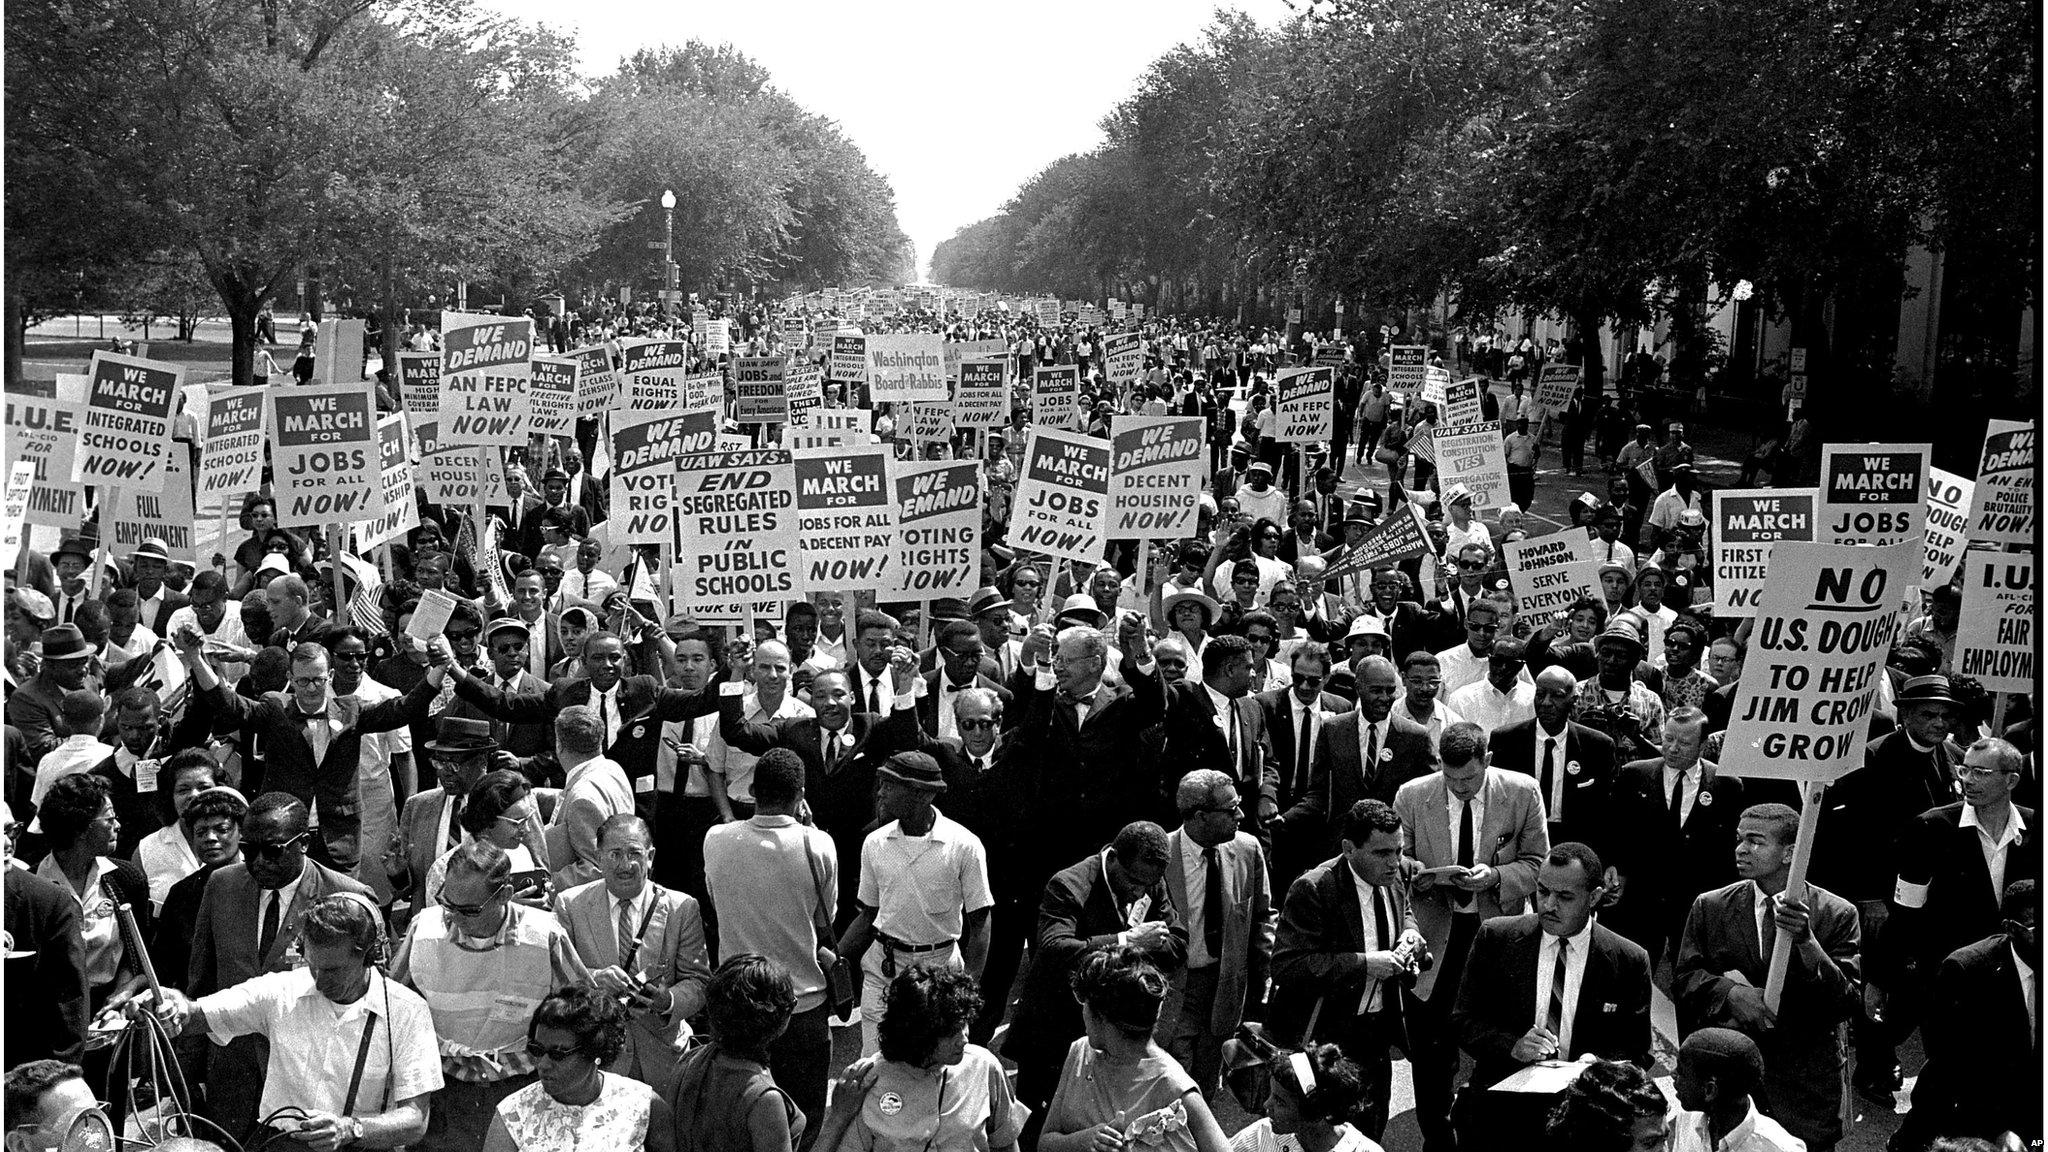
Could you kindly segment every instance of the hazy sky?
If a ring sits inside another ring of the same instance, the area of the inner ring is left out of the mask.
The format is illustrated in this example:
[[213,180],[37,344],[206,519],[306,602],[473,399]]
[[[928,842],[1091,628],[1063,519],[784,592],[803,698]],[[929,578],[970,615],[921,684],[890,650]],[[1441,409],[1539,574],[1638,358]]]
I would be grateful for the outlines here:
[[[916,246],[919,275],[925,274],[934,246],[963,226],[996,212],[1023,181],[1052,161],[1100,143],[1099,120],[1130,90],[1153,58],[1199,34],[1217,6],[1194,0],[1035,0],[1003,4],[889,0],[860,4],[791,0],[675,5],[599,0],[574,5],[545,0],[481,0],[496,11],[574,31],[586,74],[603,75],[638,47],[698,40],[730,43],[769,69],[775,84],[811,111],[835,120],[895,189],[899,219]],[[1234,0],[1219,6],[1244,10],[1269,27],[1289,15],[1285,0]]]

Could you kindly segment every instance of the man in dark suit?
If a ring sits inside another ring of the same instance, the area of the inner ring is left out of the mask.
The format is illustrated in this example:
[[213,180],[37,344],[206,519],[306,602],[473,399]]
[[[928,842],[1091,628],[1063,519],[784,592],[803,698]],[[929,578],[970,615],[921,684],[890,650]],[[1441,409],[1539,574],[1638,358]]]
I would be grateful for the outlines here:
[[1365,1101],[1357,1124],[1362,1132],[1376,1140],[1384,1133],[1391,1092],[1391,1048],[1397,1046],[1411,1056],[1406,1022],[1417,1006],[1412,991],[1413,976],[1430,963],[1401,875],[1402,840],[1400,819],[1387,803],[1361,798],[1339,820],[1340,853],[1296,878],[1286,895],[1273,946],[1274,989],[1269,1018],[1276,1040],[1300,1048],[1317,1041],[1337,1043],[1364,1073]]
[[[1830,1149],[1841,1137],[1843,1058],[1838,1026],[1856,1013],[1861,944],[1857,913],[1847,901],[1813,884],[1799,902],[1785,898],[1798,829],[1798,813],[1788,805],[1768,803],[1747,807],[1739,820],[1733,856],[1740,880],[1697,897],[1681,937],[1673,984],[1681,1036],[1709,1026],[1735,1029],[1756,1041],[1772,1077],[1761,1093],[1759,1107],[1813,1149]],[[1773,1014],[1762,1000],[1772,954],[1781,945],[1780,928],[1790,933],[1791,956],[1780,1010]]]
[[1312,857],[1335,851],[1339,838],[1336,824],[1357,800],[1368,798],[1391,804],[1401,784],[1436,770],[1437,750],[1426,729],[1393,710],[1398,678],[1392,662],[1382,657],[1366,657],[1358,671],[1357,708],[1328,719],[1317,734],[1308,787],[1284,815],[1277,838],[1293,843],[1288,851]]
[[1069,982],[1079,960],[1090,951],[1123,943],[1148,951],[1161,970],[1170,975],[1187,961],[1187,934],[1163,885],[1169,861],[1167,832],[1157,824],[1141,820],[1125,826],[1105,850],[1090,850],[1084,858],[1054,875],[1045,885],[1031,963],[1002,1053],[1017,1064],[1016,1096],[1032,1109],[1032,1123],[1025,1129],[1022,1145],[1033,1145],[1069,1047],[1084,1032],[1079,1008]]
[[[1325,722],[1353,710],[1353,702],[1326,690],[1333,663],[1328,647],[1310,640],[1296,647],[1289,660],[1292,685],[1254,695],[1279,774],[1278,802],[1281,813],[1291,812],[1308,794],[1313,774],[1314,752]],[[1287,884],[1321,858],[1323,843],[1315,838],[1273,836],[1272,870],[1283,894]]]
[[152,536],[144,539],[130,557],[130,574],[140,601],[142,625],[159,637],[168,635],[170,617],[177,609],[191,603],[187,596],[167,586],[163,581],[169,570],[168,544],[163,538]]
[[565,478],[563,488],[566,502],[583,510],[591,524],[603,522],[608,516],[608,501],[604,481],[587,473],[583,468],[583,459],[581,453],[573,449],[564,454],[562,462]]
[[547,610],[546,576],[537,567],[521,574],[512,583],[513,606],[502,617],[517,620],[526,627],[527,635],[525,669],[543,681],[549,679],[549,672],[564,655],[560,634],[560,613]]
[[[533,674],[526,665],[531,636],[525,625],[514,617],[500,617],[483,626],[483,662],[463,669],[464,674],[494,687],[503,697],[544,694],[548,681]],[[450,702],[443,714],[483,719],[491,723],[493,736],[508,753],[522,761],[553,750],[552,722],[532,721],[513,723],[501,720],[468,699],[459,698]]]
[[1165,721],[1160,761],[1166,771],[1159,785],[1162,802],[1170,807],[1184,773],[1199,767],[1219,771],[1233,779],[1248,802],[1248,830],[1263,840],[1270,838],[1269,824],[1278,813],[1279,775],[1265,727],[1265,713],[1248,693],[1254,678],[1251,643],[1240,636],[1212,636],[1202,652],[1202,678],[1199,683],[1186,680],[1159,686],[1164,695]]
[[[77,1063],[83,1054],[88,1018],[88,997],[78,901],[57,884],[11,864],[4,867],[4,899],[0,905],[9,944],[5,961],[5,1045],[7,1062],[12,1065],[45,1058]],[[0,805],[0,819],[7,823],[11,858],[13,814]]]
[[1673,710],[1663,721],[1664,757],[1633,762],[1618,770],[1609,808],[1620,881],[1619,900],[1605,919],[1614,930],[1642,946],[1656,962],[1667,944],[1676,947],[1695,897],[1734,880],[1730,847],[1745,800],[1743,780],[1719,775],[1716,765],[1701,758],[1706,722],[1701,710],[1688,706]]
[[1608,888],[1608,876],[1597,853],[1586,845],[1567,842],[1551,848],[1536,876],[1536,914],[1495,917],[1480,925],[1467,962],[1468,971],[1488,977],[1462,980],[1452,1018],[1462,1048],[1476,1060],[1472,1081],[1459,1099],[1457,1113],[1458,1147],[1478,1149],[1528,1147],[1540,1142],[1553,1096],[1490,1091],[1494,1085],[1517,1070],[1540,1060],[1572,1060],[1587,1054],[1650,1068],[1652,1047],[1650,959],[1642,948],[1595,923],[1591,915]]
[[888,682],[889,652],[897,643],[898,620],[880,611],[864,610],[858,613],[851,633],[847,660],[840,670],[846,675],[855,710],[882,714],[888,711],[891,692]]
[[2008,883],[2000,899],[2001,930],[1948,954],[1934,976],[1922,1033],[1927,1058],[1912,1095],[1912,1106],[1891,1146],[1898,1149],[1921,1149],[1937,1136],[1972,1136],[1998,1143],[2008,1130],[2025,1142],[2041,1138],[2040,905],[2037,881],[2029,879]]
[[[1290,514],[1289,530],[1279,545],[1278,558],[1292,566],[1307,556],[1320,556],[1336,546],[1337,541],[1325,531],[1319,521],[1317,501],[1310,497],[1304,497],[1293,502]],[[1341,510],[1341,499],[1338,506]]]
[[[308,814],[304,803],[287,793],[270,792],[255,798],[245,819],[241,843],[245,862],[223,865],[207,882],[194,933],[185,990],[193,999],[234,986],[262,973],[288,971],[302,962],[296,945],[300,922],[309,907],[323,897],[344,890],[374,900],[369,888],[306,857]],[[267,1067],[268,1041],[260,1035],[247,1035],[208,1051],[206,1115],[240,1140],[254,1125]]]
[[504,546],[531,559],[537,555],[541,543],[540,526],[541,514],[546,507],[541,499],[526,489],[526,473],[517,466],[507,468],[503,477],[509,503],[491,505],[487,512],[498,517],[505,527]]
[[[568,530],[571,537],[580,540],[589,537],[592,524],[603,518],[602,513],[594,508],[591,503],[572,499],[570,474],[561,468],[550,467],[543,475],[542,487],[544,502],[543,514],[547,509],[561,509],[569,515]],[[583,486],[585,495],[590,495],[586,482]]]
[[345,875],[353,875],[358,865],[360,814],[358,784],[362,735],[396,729],[425,719],[447,673],[449,657],[445,641],[435,641],[423,680],[405,695],[365,706],[356,696],[334,696],[327,650],[307,643],[293,649],[288,693],[270,693],[258,701],[242,697],[223,684],[202,654],[204,640],[195,627],[173,638],[195,688],[191,706],[212,717],[218,731],[248,727],[259,734],[264,752],[263,779],[266,792],[287,792],[306,804],[317,804],[321,819],[318,839],[310,847],[315,857]]
[[953,702],[957,737],[923,739],[916,749],[932,756],[939,765],[947,786],[936,798],[937,809],[973,832],[984,844],[993,903],[988,957],[982,974],[983,1008],[970,1027],[970,1040],[985,1045],[1003,1019],[1026,939],[1035,921],[1039,891],[1023,887],[1017,836],[1023,826],[1020,817],[1025,796],[1016,779],[1016,763],[1002,729],[1008,708],[1007,699],[984,687],[960,689]]
[[[810,703],[815,716],[747,720],[744,715],[744,684],[730,682],[719,689],[720,734],[730,747],[758,756],[777,746],[793,750],[803,759],[806,769],[805,792],[816,826],[831,835],[840,860],[858,861],[865,833],[875,819],[876,769],[893,754],[916,749],[921,741],[911,695],[916,657],[908,648],[888,647],[892,691],[882,699],[889,710],[883,715],[864,711],[854,699],[844,670],[836,668],[817,673],[812,682]],[[857,911],[858,867],[841,868],[835,928],[843,932]]]
[[274,627],[267,644],[289,650],[299,643],[324,641],[331,622],[310,611],[310,591],[301,576],[287,574],[272,577],[264,587],[263,596]]
[[1275,917],[1264,852],[1256,839],[1238,829],[1243,807],[1234,782],[1220,772],[1200,768],[1182,777],[1176,798],[1182,824],[1170,834],[1165,887],[1178,918],[1188,927],[1188,967],[1174,977],[1154,1036],[1196,1080],[1206,1098],[1219,1087],[1222,1046],[1235,1033],[1248,1008],[1255,1010],[1263,1003],[1272,954]]
[[1581,842],[1612,854],[1617,846],[1611,842],[1615,830],[1605,818],[1615,773],[1613,741],[1602,732],[1571,720],[1578,686],[1569,669],[1554,665],[1536,676],[1534,719],[1498,728],[1490,742],[1495,766],[1532,775],[1542,789],[1552,843]]
[[1006,706],[1009,701],[1010,691],[986,673],[995,666],[986,656],[980,630],[967,620],[950,620],[940,628],[935,654],[939,666],[923,674],[916,709],[922,731],[930,737],[957,739],[960,735],[954,713],[956,694],[968,688],[977,687],[993,691]]
[[1441,646],[1436,642],[1445,625],[1439,607],[1402,598],[1413,594],[1409,578],[1397,569],[1387,568],[1374,572],[1371,585],[1372,603],[1361,613],[1379,619],[1387,629],[1392,643],[1394,660],[1399,661],[1418,650],[1435,650]]

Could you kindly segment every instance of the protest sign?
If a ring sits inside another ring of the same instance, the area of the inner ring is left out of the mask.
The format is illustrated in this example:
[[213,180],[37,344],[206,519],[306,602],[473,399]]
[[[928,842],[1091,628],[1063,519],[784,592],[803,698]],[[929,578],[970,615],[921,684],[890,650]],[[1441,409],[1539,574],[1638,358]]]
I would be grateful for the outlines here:
[[992,339],[971,341],[948,341],[943,347],[946,374],[950,377],[958,377],[962,363],[993,359],[1007,359],[1008,347],[1004,341]]
[[1335,400],[1334,368],[1312,367],[1281,371],[1276,380],[1277,407],[1274,440],[1286,443],[1327,443],[1333,435]]
[[1582,370],[1579,366],[1567,364],[1546,364],[1538,377],[1533,398],[1537,407],[1547,413],[1560,414],[1565,411],[1573,391],[1580,386]]
[[1201,489],[1207,468],[1204,421],[1199,417],[1114,416],[1111,421],[1113,451],[1109,495],[1109,536],[1118,539],[1180,539],[1195,535]]
[[706,622],[746,622],[763,601],[777,605],[765,615],[779,615],[780,604],[804,594],[799,563],[798,520],[795,508],[796,481],[791,454],[783,450],[746,450],[693,454],[675,458],[675,517],[678,543],[673,582],[680,609]]
[[810,412],[823,406],[823,391],[824,373],[822,368],[816,366],[792,367],[786,377],[786,391],[788,403],[788,424],[795,426],[803,426],[807,424]]
[[580,417],[595,417],[618,406],[623,396],[623,381],[612,365],[608,349],[601,344],[572,350],[568,355],[578,363],[576,414]]
[[1453,484],[1464,483],[1471,491],[1474,511],[1502,507],[1508,503],[1505,452],[1500,422],[1496,420],[1440,427],[1434,430],[1431,437],[1441,490],[1448,490]]
[[853,386],[864,384],[867,380],[867,366],[866,337],[859,335],[836,335],[832,341],[829,365],[831,379]]
[[421,427],[422,455],[416,471],[416,483],[430,502],[455,508],[472,509],[480,505],[503,502],[505,498],[502,463],[495,449],[485,446],[463,446],[426,451],[432,433],[431,426]]
[[378,420],[378,447],[380,471],[380,497],[376,516],[359,520],[351,525],[356,551],[364,552],[388,541],[400,538],[419,525],[413,470],[408,452],[406,421],[402,415],[390,415]]
[[811,411],[809,424],[803,428],[791,427],[784,430],[783,445],[791,450],[833,447],[868,447],[872,442],[870,428],[872,409],[840,409],[820,407]]
[[366,379],[365,338],[368,324],[363,319],[323,319],[316,327],[314,384],[354,384]]
[[865,336],[868,382],[872,401],[879,403],[910,401],[943,401],[949,398],[944,371],[943,337],[935,333],[891,333]]
[[1436,365],[1428,365],[1425,370],[1424,380],[1421,391],[1421,399],[1426,402],[1438,405],[1440,410],[1445,403],[1446,390],[1451,382],[1449,370]]
[[1097,563],[1102,561],[1107,531],[1112,451],[1110,443],[1078,434],[1051,429],[1040,422],[1032,426],[1010,516],[1007,540],[1013,549]]
[[10,467],[4,493],[4,499],[0,499],[0,555],[10,559],[19,555],[22,541],[25,535],[26,517],[31,493],[35,483],[36,464],[29,460],[19,460]]
[[1598,575],[1599,564],[1592,540],[1581,533],[1569,531],[1531,539],[1507,542],[1501,546],[1518,614],[1537,621],[1569,607],[1582,597],[1603,601]]
[[1040,300],[1035,302],[1034,308],[1035,316],[1040,324],[1046,326],[1057,326],[1060,321],[1061,310],[1058,300]]
[[1001,428],[1008,422],[1007,362],[999,359],[962,360],[954,390],[953,414],[956,426],[964,428]]
[[517,446],[526,444],[532,412],[529,358],[532,351],[531,319],[444,312],[441,319],[443,335],[440,387],[436,417],[441,443],[448,446],[484,445]]
[[978,585],[981,548],[982,506],[978,463],[974,461],[933,461],[897,463],[893,476],[899,520],[890,586],[881,591],[922,599],[970,595]]
[[945,443],[950,441],[954,433],[955,426],[950,402],[917,402],[909,405],[907,423],[909,438],[913,443]]
[[703,329],[703,345],[706,358],[715,359],[730,354],[730,322],[722,317],[708,320]]
[[1104,373],[1110,384],[1124,385],[1137,382],[1143,373],[1143,338],[1138,333],[1118,333],[1103,337]]
[[195,510],[188,453],[178,451],[167,454],[159,483],[148,488],[125,487],[113,490],[109,513],[110,528],[105,538],[115,555],[127,556],[149,536],[164,539],[172,560],[196,561]]
[[1715,617],[1738,618],[1754,616],[1764,582],[1770,571],[1771,545],[1780,540],[1807,542],[1813,539],[1815,488],[1796,489],[1724,489],[1715,491],[1710,545]]
[[1079,368],[1073,365],[1036,368],[1034,374],[1031,413],[1033,423],[1050,429],[1079,430],[1081,418],[1079,403]]
[[441,589],[423,589],[420,594],[415,611],[405,630],[407,636],[428,643],[440,636],[453,615],[458,602],[455,596]]
[[854,448],[812,449],[794,452],[798,516],[802,543],[802,579],[808,587],[878,591],[894,579],[892,570],[898,511],[889,485],[890,451],[880,446]]
[[1971,548],[1961,562],[1964,579],[1955,647],[1957,674],[1975,678],[1985,689],[1995,692],[2031,693],[2037,682],[2034,639],[2038,574],[2037,553]]
[[786,361],[780,356],[735,358],[732,368],[734,391],[734,419],[742,423],[787,423],[789,414],[789,399],[786,389]]
[[1915,538],[1872,547],[1784,539],[1771,545],[1770,576],[1759,595],[1749,653],[1737,686],[1720,767],[1734,777],[1828,782],[1860,766],[1871,713],[1905,589],[1919,578],[1922,544]]
[[[1868,445],[1832,444],[1823,446],[1814,540],[1821,543],[1879,545],[1909,539],[1917,549],[1923,547],[1926,473],[1930,452],[1929,445],[1872,444]],[[1918,552],[1912,574],[1917,580],[1920,568]],[[1894,590],[1904,596],[1904,586]]]
[[1976,483],[1970,504],[1967,540],[2028,546],[2034,540],[2036,520],[2035,471],[2037,456],[2037,433],[2034,424],[1993,419],[1989,421]]
[[714,372],[688,374],[683,378],[681,407],[692,409],[710,408],[722,413],[724,409],[725,397],[724,379],[722,373]]
[[27,500],[26,523],[74,530],[85,518],[85,486],[71,481],[75,453],[86,416],[83,400],[66,400],[9,390],[5,394],[6,458],[11,466],[26,461],[34,466],[35,482]]
[[1447,385],[1445,391],[1445,423],[1452,425],[1475,423],[1482,419],[1482,383],[1476,377]]
[[410,416],[420,419],[438,419],[441,356],[436,352],[400,352],[399,357],[399,370],[398,377],[401,407]]
[[614,413],[611,431],[613,474],[611,478],[612,520],[618,525],[611,538],[614,544],[671,543],[671,510],[677,457],[713,452],[717,445],[717,413],[709,408],[666,413]]
[[1955,575],[1967,542],[1966,532],[1974,486],[1973,482],[1938,468],[1930,468],[1926,502],[1925,550],[1921,588],[1930,589],[1947,584]]
[[324,528],[366,518],[378,505],[380,483],[374,398],[366,382],[323,385],[268,390],[270,409],[268,421],[279,527],[307,526]]
[[692,362],[692,353],[688,342],[677,340],[633,340],[622,343],[622,371],[627,411],[634,413],[671,413],[686,406],[683,383]]
[[579,362],[571,357],[533,356],[530,363],[531,397],[531,420],[529,431],[531,435],[565,437],[573,435],[577,400]]
[[1356,546],[1329,566],[1323,575],[1326,580],[1362,573],[1434,551],[1419,507],[1403,501],[1397,509],[1371,528]]
[[82,429],[71,462],[73,471],[62,479],[88,485],[147,487],[157,483],[162,473],[162,461],[169,452],[174,401],[183,383],[183,367],[101,351],[92,353]]

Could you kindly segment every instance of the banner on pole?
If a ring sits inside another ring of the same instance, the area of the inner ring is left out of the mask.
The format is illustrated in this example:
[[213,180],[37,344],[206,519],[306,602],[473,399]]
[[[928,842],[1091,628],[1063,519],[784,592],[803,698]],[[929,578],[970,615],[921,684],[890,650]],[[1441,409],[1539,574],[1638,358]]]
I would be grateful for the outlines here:
[[872,402],[881,403],[913,401],[943,401],[949,398],[944,369],[943,337],[935,333],[891,333],[866,336],[867,377]]
[[1710,541],[1715,616],[1736,618],[1753,617],[1769,570],[1772,543],[1783,540],[1807,542],[1813,539],[1816,489],[1723,489],[1713,493],[1712,531]]
[[1969,511],[1968,540],[2029,546],[2034,540],[2037,511],[2034,473],[2037,457],[2037,432],[2034,424],[1990,419]]
[[6,458],[11,466],[26,462],[34,467],[34,485],[30,491],[25,515],[27,524],[75,530],[85,517],[85,486],[71,481],[79,435],[86,419],[85,402],[12,391],[5,392]]
[[531,435],[564,437],[573,436],[578,397],[578,381],[579,362],[572,357],[534,356],[530,362],[531,398],[531,420],[529,431]]
[[779,615],[783,602],[802,596],[794,467],[790,453],[781,449],[690,454],[675,459],[675,516],[678,544],[672,584],[682,610],[705,622],[745,622],[754,614]]
[[899,518],[892,575],[884,594],[904,594],[919,599],[969,596],[976,589],[980,570],[982,507],[978,462],[971,461],[902,462],[895,466],[893,478]]
[[1546,413],[1562,414],[1568,406],[1572,393],[1581,385],[1583,369],[1579,366],[1566,364],[1545,364],[1538,378],[1533,399],[1537,407]]
[[1515,595],[1517,615],[1539,620],[1564,610],[1583,597],[1601,601],[1603,597],[1598,576],[1599,564],[1592,540],[1581,533],[1569,531],[1531,539],[1505,542],[1502,547],[1510,583]]
[[169,453],[174,407],[184,377],[180,366],[100,351],[93,353],[89,369],[83,426],[72,459],[72,473],[64,479],[82,484],[121,487],[150,487],[162,476],[162,462]]
[[1431,436],[1440,489],[1447,491],[1453,484],[1464,483],[1471,492],[1475,514],[1486,508],[1498,509],[1509,503],[1504,443],[1499,420],[1449,426],[1435,428]]
[[[1922,444],[1823,445],[1814,540],[1821,543],[1879,545],[1910,539],[1917,549],[1923,547],[1924,521],[1929,445]],[[1921,566],[1916,562],[1912,571],[1916,580]]]
[[530,358],[532,351],[532,320],[444,311],[441,321],[443,333],[442,370],[436,418],[442,445],[520,446],[526,444],[532,413]]
[[1007,384],[1007,365],[1005,360],[981,359],[961,361],[954,393],[953,409],[956,426],[964,428],[1001,428],[1007,424],[1009,416],[1009,390]]
[[1976,678],[1985,689],[1995,692],[2029,693],[2037,684],[2035,632],[2038,567],[2037,553],[1971,548],[1962,559],[1964,581],[1955,648],[1957,674]]
[[612,364],[608,349],[602,344],[572,350],[568,355],[578,363],[576,412],[579,417],[595,417],[618,406],[623,397],[622,379]]
[[1034,373],[1031,413],[1033,424],[1050,429],[1079,431],[1081,418],[1079,399],[1079,368],[1073,365],[1037,368]]
[[395,414],[379,419],[377,428],[380,471],[380,499],[377,505],[378,515],[355,522],[351,526],[356,552],[365,552],[385,542],[401,538],[419,524],[414,475],[408,452],[406,422],[404,416]]
[[1117,539],[1182,539],[1195,535],[1201,489],[1207,468],[1204,421],[1200,417],[1114,416],[1111,421],[1113,451],[1109,495],[1109,537]]
[[1006,537],[1011,548],[1094,563],[1102,562],[1106,540],[1111,474],[1111,444],[1094,438],[1050,428],[1039,422],[1031,428]]
[[1771,579],[1763,586],[1743,677],[1739,681],[1719,765],[1732,776],[1826,783],[1860,766],[1872,708],[1905,588],[1919,578],[1922,545],[1914,538],[1876,546],[1784,540],[1770,545]]
[[618,413],[613,418],[611,444],[613,462],[611,522],[617,525],[610,538],[612,544],[672,543],[672,508],[677,458],[706,453],[717,449],[717,413],[709,408],[668,413]]
[[1388,347],[1389,363],[1388,391],[1412,396],[1423,388],[1427,364],[1426,349],[1418,345],[1396,345]]
[[950,442],[955,430],[955,426],[950,402],[916,402],[908,405],[907,426],[910,440],[917,444]]
[[269,389],[271,454],[279,527],[326,527],[366,518],[377,505],[380,484],[374,399],[366,382]]
[[867,364],[866,337],[859,335],[842,335],[833,336],[829,361],[830,379],[847,384],[851,388],[867,383]]
[[1143,374],[1143,337],[1137,333],[1118,333],[1103,337],[1104,375],[1111,384],[1124,385],[1137,382]]
[[146,489],[127,487],[116,489],[111,504],[111,529],[105,541],[116,555],[127,555],[149,537],[159,537],[167,543],[170,559],[196,563],[196,525],[191,474],[185,452],[171,452],[165,459],[161,484]]
[[1335,403],[1334,369],[1327,367],[1311,367],[1282,371],[1276,381],[1276,441],[1287,443],[1327,443],[1333,435]]
[[684,377],[682,383],[682,406],[691,409],[711,409],[722,415],[725,408],[725,388],[722,372],[692,373]]
[[1445,393],[1451,381],[1451,376],[1448,370],[1436,365],[1426,365],[1421,397],[1423,401],[1438,405],[1440,409],[1445,404]]
[[686,406],[683,383],[692,361],[692,353],[688,342],[677,340],[635,340],[622,344],[622,368],[628,412],[637,413],[671,413]]
[[884,446],[856,448],[813,449],[794,452],[798,518],[802,544],[802,579],[808,587],[850,590],[880,590],[894,578],[890,570],[897,528],[897,507],[889,484],[890,450]]
[[1404,501],[1397,509],[1371,528],[1359,543],[1325,570],[1324,579],[1329,580],[1386,567],[1398,562],[1433,552],[1433,546],[1419,507]]
[[787,362],[780,356],[740,357],[733,360],[734,406],[734,419],[741,423],[787,423],[789,416],[790,402],[786,387]]
[[398,377],[401,407],[409,415],[417,419],[438,419],[441,357],[439,352],[400,352],[399,357],[399,370]]
[[1921,587],[1928,590],[1948,584],[1955,575],[1968,540],[1966,530],[1970,522],[1969,511],[1973,497],[1974,482],[1930,466],[1925,514],[1925,549]]

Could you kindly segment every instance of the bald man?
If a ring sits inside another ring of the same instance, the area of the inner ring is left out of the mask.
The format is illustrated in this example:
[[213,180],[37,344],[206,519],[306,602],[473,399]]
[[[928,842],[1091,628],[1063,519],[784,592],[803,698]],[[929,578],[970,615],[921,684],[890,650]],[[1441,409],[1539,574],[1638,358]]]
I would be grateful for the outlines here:
[[1606,809],[1615,769],[1613,740],[1604,733],[1571,720],[1578,685],[1568,668],[1554,664],[1536,676],[1534,718],[1502,727],[1493,733],[1491,744],[1493,766],[1534,776],[1543,794],[1545,812],[1552,843],[1585,842],[1604,854],[1612,851],[1612,829],[1606,823]]
[[1311,849],[1325,859],[1338,852],[1338,835],[1333,823],[1361,799],[1376,799],[1390,804],[1402,783],[1437,770],[1436,746],[1427,729],[1393,708],[1399,680],[1391,660],[1369,655],[1357,667],[1357,709],[1325,720],[1316,736],[1309,785],[1280,820],[1274,836],[1294,840],[1296,848]]

